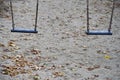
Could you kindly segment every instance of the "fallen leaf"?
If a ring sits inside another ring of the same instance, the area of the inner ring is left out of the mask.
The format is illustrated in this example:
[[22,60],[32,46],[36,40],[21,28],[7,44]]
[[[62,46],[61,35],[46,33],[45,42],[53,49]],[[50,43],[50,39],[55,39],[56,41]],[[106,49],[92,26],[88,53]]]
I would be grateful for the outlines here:
[[5,47],[5,45],[1,43],[0,42],[0,47]]
[[19,72],[15,70],[17,70],[17,67],[15,66],[5,66],[4,64],[4,69],[2,71],[3,74],[13,76],[17,75]]
[[33,37],[24,37],[23,40],[29,40],[33,39]]
[[31,66],[32,70],[39,70],[41,68],[36,65],[33,65]]
[[95,65],[91,67],[86,68],[89,70],[87,71],[90,71],[100,68],[100,65]]
[[87,67],[88,71],[91,71],[95,69],[93,67],[89,67],[88,69]]
[[86,51],[88,47],[84,45],[82,46],[80,47],[82,47],[84,51]]
[[16,46],[14,42],[10,41],[8,43],[9,46],[14,47]]
[[30,51],[34,54],[39,54],[41,51],[38,49],[33,49]]
[[112,57],[108,55],[105,55],[104,58],[108,60],[109,59]]
[[11,59],[12,57],[7,55],[3,55],[2,58],[3,59]]
[[100,54],[107,54],[109,52],[107,51],[98,50],[97,53]]
[[32,72],[31,69],[24,69],[26,68],[24,67],[29,67],[30,68],[30,66],[35,65],[31,62],[30,62],[27,60],[26,59],[23,55],[19,55],[13,56],[3,55],[2,57],[3,59],[7,59],[11,60],[14,64],[13,66],[8,65],[10,66],[6,65],[2,65],[3,68],[2,73],[3,74],[13,76],[15,76],[19,74],[23,74],[28,73],[28,74]]
[[54,77],[60,77],[64,76],[64,72],[55,72],[53,73]]
[[16,50],[20,49],[20,47],[16,46],[13,48]]

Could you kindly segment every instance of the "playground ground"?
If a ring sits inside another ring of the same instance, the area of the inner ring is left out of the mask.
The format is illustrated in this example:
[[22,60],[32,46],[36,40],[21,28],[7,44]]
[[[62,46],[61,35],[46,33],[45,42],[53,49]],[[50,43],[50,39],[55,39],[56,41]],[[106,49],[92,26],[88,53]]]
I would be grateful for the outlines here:
[[[10,32],[11,28],[11,18],[10,11],[7,7],[9,6],[9,0],[5,0],[5,6],[0,9],[5,9],[0,12],[0,80],[120,80],[120,1],[118,0],[116,2],[113,21],[112,28],[113,35],[89,35],[89,36],[85,34],[86,28],[86,0],[39,0],[39,7],[38,28],[37,26],[38,34],[26,33],[14,33]],[[90,23],[91,29],[107,29],[109,25],[111,7],[112,2],[109,0],[90,0]],[[15,13],[14,15],[16,27],[30,28],[31,30],[34,26],[35,14],[35,4],[36,4],[35,0],[13,0],[13,9]]]

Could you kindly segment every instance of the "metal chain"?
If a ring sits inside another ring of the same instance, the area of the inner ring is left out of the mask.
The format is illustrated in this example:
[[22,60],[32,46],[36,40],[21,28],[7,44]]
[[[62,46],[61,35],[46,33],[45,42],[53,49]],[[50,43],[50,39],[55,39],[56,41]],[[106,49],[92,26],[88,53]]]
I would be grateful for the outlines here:
[[36,32],[37,25],[38,13],[38,12],[39,0],[37,0],[36,9],[36,14],[35,25],[35,29],[34,29]]
[[89,32],[89,0],[87,0],[87,32]]
[[12,4],[12,0],[10,0],[10,5],[11,11],[12,21],[12,25],[14,31],[15,26],[14,21],[14,17]]
[[110,33],[111,30],[113,18],[113,15],[115,7],[115,0],[113,0],[113,4],[112,11],[111,15],[110,22],[108,30]]

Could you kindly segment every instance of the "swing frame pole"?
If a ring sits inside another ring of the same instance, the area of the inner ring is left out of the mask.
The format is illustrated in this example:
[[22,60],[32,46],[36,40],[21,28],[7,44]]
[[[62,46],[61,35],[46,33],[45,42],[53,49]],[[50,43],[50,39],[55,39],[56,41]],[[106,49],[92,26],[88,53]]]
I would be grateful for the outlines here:
[[10,0],[10,6],[11,10],[12,22],[12,28],[11,32],[15,32],[26,33],[38,33],[37,29],[37,25],[38,13],[39,1],[40,0],[37,0],[36,7],[36,14],[35,21],[35,25],[33,30],[27,29],[17,29],[15,28],[14,17],[13,9],[12,0]]

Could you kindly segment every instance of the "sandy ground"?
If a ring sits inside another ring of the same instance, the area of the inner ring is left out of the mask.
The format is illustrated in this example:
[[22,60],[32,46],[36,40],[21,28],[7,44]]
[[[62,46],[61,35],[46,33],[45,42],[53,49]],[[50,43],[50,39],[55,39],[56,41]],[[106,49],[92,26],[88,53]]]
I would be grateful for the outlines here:
[[[120,23],[120,4],[119,0],[116,3],[115,11],[113,21],[112,29],[113,35],[109,36],[108,35],[102,36],[98,35],[98,36],[93,35],[89,36],[85,34],[86,28],[86,0],[39,0],[39,9],[38,26],[37,31],[38,29],[38,34],[24,33],[14,33],[10,32],[11,28],[11,21],[10,10],[6,13],[5,11],[1,12],[0,19],[0,80],[120,80]],[[109,23],[111,7],[112,2],[109,0],[90,0],[90,23],[91,29],[107,29]],[[13,9],[15,13],[15,21],[16,27],[21,27],[28,28],[32,29],[34,25],[35,15],[35,10],[36,0],[16,0],[18,1],[13,0]],[[6,7],[8,7],[9,1],[6,0],[4,3],[6,4]]]

